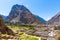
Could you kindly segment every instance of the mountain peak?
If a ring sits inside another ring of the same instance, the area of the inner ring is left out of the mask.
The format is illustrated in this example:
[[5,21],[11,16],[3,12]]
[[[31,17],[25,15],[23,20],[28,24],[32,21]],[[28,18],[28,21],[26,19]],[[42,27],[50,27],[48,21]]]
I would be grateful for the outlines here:
[[48,23],[53,24],[58,24],[59,26],[60,22],[60,12],[59,12],[49,20]]
[[39,20],[36,16],[29,11],[25,6],[16,4],[17,5],[13,5],[13,6],[10,13],[8,17],[8,21],[13,22],[18,22],[28,24],[28,23],[33,24],[33,23],[37,24],[35,23],[40,24],[44,23],[43,22]]
[[30,11],[23,5],[20,5],[17,4],[13,5],[12,9],[17,9],[26,10]]
[[15,6],[14,4],[12,8],[23,7],[25,6],[21,5],[15,4]]

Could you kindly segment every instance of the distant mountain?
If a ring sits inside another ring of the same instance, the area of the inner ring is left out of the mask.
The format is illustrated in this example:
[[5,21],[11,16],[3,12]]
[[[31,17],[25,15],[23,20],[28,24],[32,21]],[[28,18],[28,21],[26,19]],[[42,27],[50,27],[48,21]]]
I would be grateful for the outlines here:
[[46,23],[47,21],[40,17],[36,15],[36,16],[41,22]]
[[59,25],[60,23],[60,13],[59,11],[56,15],[51,18],[48,22],[50,24],[55,24]]
[[16,4],[16,5],[13,6],[7,19],[9,22],[14,22],[14,23],[18,22],[28,24],[44,24],[45,23],[45,19],[44,21],[41,17],[36,16],[29,11],[25,6]]
[[5,21],[6,21],[7,16],[2,15],[0,13],[0,17],[1,15]]

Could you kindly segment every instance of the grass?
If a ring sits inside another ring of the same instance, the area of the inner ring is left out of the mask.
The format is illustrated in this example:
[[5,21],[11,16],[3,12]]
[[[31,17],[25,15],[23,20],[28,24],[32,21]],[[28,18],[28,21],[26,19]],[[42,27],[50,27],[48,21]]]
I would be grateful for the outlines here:
[[[31,25],[21,25],[12,23],[11,25],[11,23],[7,23],[7,27],[8,25],[10,29],[11,28],[13,30],[19,30],[23,29],[24,30],[28,30],[30,31],[33,30],[31,31],[35,30],[35,27]],[[20,36],[21,40],[38,40],[39,38],[39,37],[31,35],[26,34],[22,32],[18,32],[18,34],[15,34],[19,36]]]
[[20,34],[20,33],[17,35],[21,36],[21,40],[38,40],[39,38],[35,36],[25,34],[25,33]]
[[[13,31],[18,30],[22,30],[20,29],[27,30],[33,30],[31,31],[35,30],[34,26],[28,25],[6,25],[8,26],[12,26],[8,28],[11,28]],[[19,36],[20,36],[21,40],[39,40],[39,37],[34,36],[30,35],[20,32],[17,33],[19,34],[15,34]]]
[[38,38],[32,37],[30,37],[29,40],[38,40]]
[[[20,37],[21,40],[39,40],[39,37],[34,36],[30,35],[20,32],[17,34],[16,35]],[[7,38],[11,35],[4,34],[0,34],[1,37]],[[15,37],[15,36],[14,35],[14,37]]]

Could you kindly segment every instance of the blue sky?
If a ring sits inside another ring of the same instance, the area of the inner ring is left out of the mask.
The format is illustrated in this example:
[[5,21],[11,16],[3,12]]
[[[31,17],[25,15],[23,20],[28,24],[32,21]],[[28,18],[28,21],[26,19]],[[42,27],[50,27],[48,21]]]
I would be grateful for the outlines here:
[[9,13],[13,5],[17,4],[26,6],[32,13],[41,17],[45,19],[46,20],[50,19],[52,17],[60,11],[60,0],[0,0],[0,14],[7,15],[5,16],[9,15]]

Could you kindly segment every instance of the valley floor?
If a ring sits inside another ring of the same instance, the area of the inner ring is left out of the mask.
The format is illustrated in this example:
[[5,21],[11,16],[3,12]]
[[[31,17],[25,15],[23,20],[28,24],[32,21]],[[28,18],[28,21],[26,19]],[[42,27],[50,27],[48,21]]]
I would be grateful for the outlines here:
[[[13,30],[13,32],[15,33],[15,36],[7,35],[7,34],[0,34],[2,40],[4,40],[4,39],[8,39],[8,40],[58,40],[58,37],[60,37],[60,30],[53,30],[53,28],[49,27],[38,26],[37,28],[36,26],[31,26],[31,25],[8,25],[8,26],[10,29]],[[54,32],[56,35],[52,36],[51,35],[53,35],[52,33]],[[49,30],[53,30],[53,32]],[[51,34],[49,34],[50,32]],[[52,33],[51,33],[52,32]],[[50,35],[50,36],[49,36]],[[3,39],[2,38],[3,38]]]

